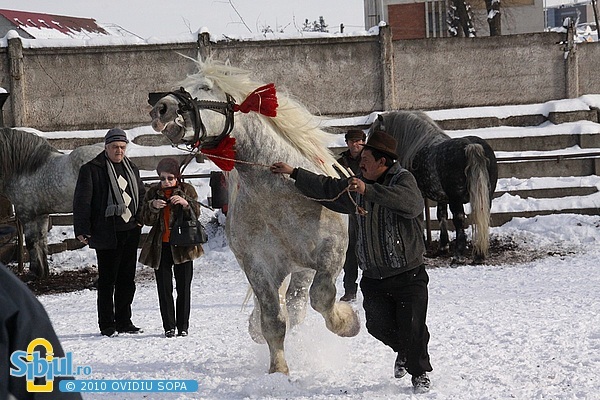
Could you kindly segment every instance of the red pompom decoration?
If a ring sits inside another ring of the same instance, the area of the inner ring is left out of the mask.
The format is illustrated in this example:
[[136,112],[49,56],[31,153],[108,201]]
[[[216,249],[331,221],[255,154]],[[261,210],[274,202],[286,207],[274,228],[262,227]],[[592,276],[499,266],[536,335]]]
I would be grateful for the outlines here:
[[234,167],[235,161],[235,157],[236,153],[234,147],[235,143],[235,139],[229,136],[225,136],[219,143],[217,147],[210,149],[206,149],[202,148],[201,151],[204,154],[219,167],[222,171],[231,171]]
[[272,82],[268,84],[260,87],[253,91],[240,105],[234,104],[234,111],[240,111],[244,113],[247,113],[251,111],[257,112],[266,116],[273,117],[277,116],[277,110],[278,105],[275,86]]

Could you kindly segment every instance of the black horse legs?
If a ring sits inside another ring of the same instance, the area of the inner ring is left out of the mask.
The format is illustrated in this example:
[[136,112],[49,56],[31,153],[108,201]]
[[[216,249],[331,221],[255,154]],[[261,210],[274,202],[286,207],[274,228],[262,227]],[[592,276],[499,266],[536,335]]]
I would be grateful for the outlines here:
[[453,264],[458,263],[463,263],[466,250],[466,242],[467,244],[465,229],[465,216],[464,209],[462,204],[450,204],[450,210],[453,216],[453,222],[455,229],[456,233],[456,237],[454,249],[454,254],[452,262]]
[[[457,205],[450,205],[450,211],[452,212],[453,218],[452,219],[456,234],[456,238],[453,251],[452,264],[460,264],[464,263],[467,241],[465,230],[465,221],[466,217],[462,203]],[[437,203],[437,216],[440,232],[438,255],[448,254],[450,249],[450,242],[448,230],[448,203]]]
[[437,203],[437,217],[440,231],[439,248],[438,252],[441,254],[447,253],[449,250],[449,244],[450,242],[448,232],[448,211],[446,203]]

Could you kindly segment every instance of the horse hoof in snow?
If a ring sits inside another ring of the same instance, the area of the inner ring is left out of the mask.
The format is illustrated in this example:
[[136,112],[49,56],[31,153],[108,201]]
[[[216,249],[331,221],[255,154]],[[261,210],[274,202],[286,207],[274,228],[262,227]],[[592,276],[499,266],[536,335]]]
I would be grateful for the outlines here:
[[485,257],[481,256],[475,256],[471,264],[474,265],[480,265],[485,264]]
[[461,256],[453,256],[451,260],[450,265],[456,266],[459,265],[465,265],[467,264],[467,260],[465,257]]

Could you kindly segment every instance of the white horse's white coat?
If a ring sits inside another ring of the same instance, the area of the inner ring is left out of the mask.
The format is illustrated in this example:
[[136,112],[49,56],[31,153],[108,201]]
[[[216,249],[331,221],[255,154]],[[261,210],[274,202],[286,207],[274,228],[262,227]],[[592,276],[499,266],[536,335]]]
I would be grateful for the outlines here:
[[[326,146],[326,133],[319,129],[316,119],[301,105],[288,97],[279,95],[278,117],[271,118],[253,113],[235,113],[235,128],[230,135],[236,139],[236,159],[246,163],[236,163],[234,170],[228,173],[228,183],[230,189],[226,231],[230,247],[247,277],[256,297],[255,307],[250,319],[250,334],[258,342],[264,337],[270,348],[270,372],[289,373],[283,347],[286,329],[286,315],[291,326],[301,322],[304,316],[307,297],[315,310],[322,314],[329,329],[340,336],[355,336],[359,330],[359,321],[355,311],[346,303],[336,303],[335,281],[343,265],[347,243],[346,223],[342,215],[332,212],[300,194],[291,179],[283,179],[269,171],[268,166],[279,160],[322,174],[334,174],[335,159]],[[212,61],[197,61],[199,72],[176,85],[185,87],[197,100],[213,100],[224,101],[228,92],[240,104],[250,92],[262,85],[249,79],[248,72]],[[177,117],[178,101],[169,94],[157,102],[151,113],[153,128],[173,138],[194,130],[189,126],[180,126],[173,122]],[[225,120],[222,114],[204,109],[200,114],[209,136],[215,136],[222,132]],[[287,276],[291,276],[286,294],[286,311],[281,309],[278,290]],[[184,121],[190,121],[189,116],[184,116]]]

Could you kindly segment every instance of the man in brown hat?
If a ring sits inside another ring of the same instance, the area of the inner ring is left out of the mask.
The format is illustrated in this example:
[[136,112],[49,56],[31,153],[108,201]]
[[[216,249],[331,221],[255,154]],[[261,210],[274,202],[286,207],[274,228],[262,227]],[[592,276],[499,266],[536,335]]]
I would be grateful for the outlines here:
[[[356,256],[356,219],[354,214],[349,214],[348,227],[348,244],[345,261],[343,268],[344,274],[343,281],[345,294],[339,299],[342,301],[355,301],[358,287],[357,283],[358,273],[358,264]],[[339,164],[351,171],[354,176],[360,174],[360,156],[366,137],[364,131],[356,129],[349,129],[345,135],[345,141],[348,149],[340,154],[341,157],[337,160]]]
[[125,154],[129,141],[125,131],[114,127],[105,134],[105,150],[92,160],[80,168],[73,201],[74,232],[77,239],[95,249],[98,263],[97,306],[99,327],[102,335],[112,337],[120,333],[140,333],[143,331],[131,322],[131,307],[135,291],[135,276],[137,261],[137,249],[141,232],[142,220],[141,213],[145,190],[137,167]]
[[[364,212],[357,215],[357,244],[356,251],[359,265],[363,271],[360,286],[363,294],[367,328],[370,334],[393,349],[397,354],[394,366],[394,376],[401,379],[407,372],[411,374],[414,393],[424,393],[430,390],[430,380],[426,373],[432,370],[427,347],[430,336],[426,324],[428,297],[428,278],[423,259],[425,248],[423,234],[423,219],[424,201],[413,175],[395,162],[397,141],[385,132],[374,131],[364,145],[360,165],[361,175],[348,180],[334,178],[316,174],[301,168],[294,168],[282,162],[275,163],[270,167],[273,173],[289,174],[298,189],[306,195],[314,198],[331,199],[347,189],[352,193],[355,201]],[[358,210],[348,196],[340,196],[335,202],[321,202],[324,206],[341,213],[354,214]]]

